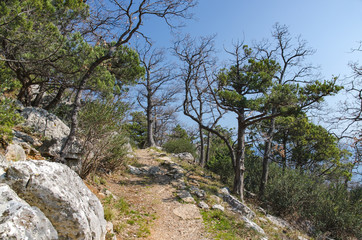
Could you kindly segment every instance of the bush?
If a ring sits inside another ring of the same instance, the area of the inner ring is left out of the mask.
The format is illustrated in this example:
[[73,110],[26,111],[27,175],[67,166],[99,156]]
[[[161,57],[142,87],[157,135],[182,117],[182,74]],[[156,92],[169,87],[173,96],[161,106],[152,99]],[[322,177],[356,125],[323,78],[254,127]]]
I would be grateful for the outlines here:
[[234,174],[232,162],[229,153],[230,155],[228,148],[224,146],[213,150],[213,152],[208,162],[207,163],[207,168],[213,172],[219,175],[222,182],[226,183],[233,178]]
[[92,102],[88,102],[81,111],[79,115],[79,128],[78,136],[82,143],[83,157],[82,162],[81,177],[85,178],[90,173],[96,171],[99,167],[107,171],[113,171],[122,165],[122,160],[127,153],[124,147],[127,141],[127,139],[122,129],[124,116],[127,109],[127,105],[120,101],[114,102],[111,100],[97,100]]
[[361,196],[357,197],[354,191],[348,190],[344,184],[336,183],[326,183],[314,176],[310,174],[301,173],[299,170],[287,169],[283,172],[281,168],[274,164],[270,165],[270,178],[266,190],[266,200],[271,203],[275,212],[281,215],[292,215],[296,214],[304,219],[312,221],[316,230],[316,235],[319,232],[327,232],[331,233],[331,237],[339,239],[346,239],[351,236],[361,239],[361,227],[362,211]]
[[17,124],[21,123],[22,119],[22,118],[19,113],[16,112],[18,108],[13,100],[7,98],[4,98],[0,99],[0,142],[3,146],[4,147],[10,142],[13,136],[12,133],[12,128]]
[[167,142],[163,145],[164,150],[170,153],[181,153],[186,152],[190,153],[194,156],[196,156],[196,151],[195,147],[189,139],[181,138],[177,139],[172,139]]
[[262,158],[259,156],[255,155],[254,151],[253,151],[249,148],[246,149],[245,167],[245,171],[244,186],[247,190],[257,194],[259,191],[260,182],[262,173]]

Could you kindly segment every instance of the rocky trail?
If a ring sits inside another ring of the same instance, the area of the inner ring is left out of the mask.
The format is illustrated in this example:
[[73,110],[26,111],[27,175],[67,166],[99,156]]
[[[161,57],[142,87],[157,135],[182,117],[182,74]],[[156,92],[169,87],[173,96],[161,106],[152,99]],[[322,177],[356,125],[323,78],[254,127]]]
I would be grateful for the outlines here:
[[[170,158],[151,150],[136,150],[136,157],[139,168],[131,167],[131,173],[124,176],[113,176],[107,179],[106,189],[113,194],[116,199],[123,198],[131,206],[137,208],[133,211],[138,211],[147,217],[154,216],[150,221],[148,218],[146,223],[149,231],[145,238],[141,234],[137,234],[137,229],[132,229],[132,224],[127,224],[117,236],[117,239],[145,239],[160,240],[165,239],[189,240],[196,239],[198,240],[209,239],[199,209],[195,203],[187,203],[180,201],[177,195],[177,189],[181,189],[184,184],[182,179],[183,173],[182,169],[174,169],[170,166],[171,162],[167,164]],[[187,201],[193,202],[193,199],[184,199]]]
[[217,181],[211,180],[212,176],[207,176],[202,172],[197,172],[194,164],[189,166],[182,164],[184,168],[164,153],[149,149],[136,150],[133,165],[128,165],[128,171],[124,171],[120,174],[110,174],[97,185],[89,185],[90,189],[100,198],[104,205],[106,221],[112,222],[113,229],[106,239],[119,239],[180,240],[242,239],[256,240],[279,239],[287,240],[291,239],[302,240],[309,239],[284,220],[268,214],[260,207],[250,208],[233,196]]

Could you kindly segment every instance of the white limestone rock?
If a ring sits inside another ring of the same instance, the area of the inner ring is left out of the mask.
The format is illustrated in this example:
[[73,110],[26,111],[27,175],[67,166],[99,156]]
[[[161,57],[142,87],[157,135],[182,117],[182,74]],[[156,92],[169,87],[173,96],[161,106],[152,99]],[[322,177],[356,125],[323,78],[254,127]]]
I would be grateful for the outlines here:
[[172,156],[176,157],[182,160],[190,162],[194,162],[195,159],[194,158],[191,153],[185,152],[184,153],[172,154]]
[[27,203],[18,197],[16,193],[6,184],[0,184],[0,239],[24,239],[45,240],[58,239],[58,234],[52,224],[46,216],[36,207],[32,207]]
[[39,108],[30,107],[26,107],[21,111],[21,115],[24,117],[25,121],[23,125],[27,127],[31,127],[35,132],[42,134],[45,138],[52,139],[56,138],[60,139],[64,138],[68,136],[70,131],[69,127],[66,125],[56,116],[43,109]]
[[212,195],[209,197],[211,201],[217,204],[221,204],[223,201],[221,198],[215,195]]
[[256,215],[247,205],[243,203],[233,196],[229,194],[229,191],[225,188],[224,187],[221,191],[223,194],[223,200],[226,202],[231,206],[234,211],[238,212],[242,215],[245,216],[250,219],[253,219]]
[[207,209],[205,210],[209,209],[209,205],[203,201],[202,201],[200,202],[199,202],[198,206],[202,209]]
[[26,161],[22,162],[15,162],[6,168],[6,177],[0,181],[7,183],[20,197],[31,205],[39,208],[47,217],[52,223],[54,227],[57,231],[60,239],[105,239],[106,229],[106,223],[104,216],[103,208],[97,197],[90,191],[77,174],[68,167],[62,164],[58,163],[43,161]]
[[129,170],[131,174],[138,175],[142,174],[142,172],[139,168],[129,165],[128,166]]
[[223,206],[218,204],[216,204],[212,206],[212,209],[216,209],[222,211],[224,211],[225,210]]
[[259,226],[254,222],[247,218],[248,217],[243,216],[241,219],[245,222],[245,226],[249,228],[253,229],[259,233],[263,235],[265,235],[265,231]]
[[26,155],[24,150],[20,145],[16,144],[11,144],[7,147],[5,156],[8,161],[25,161],[26,159]]

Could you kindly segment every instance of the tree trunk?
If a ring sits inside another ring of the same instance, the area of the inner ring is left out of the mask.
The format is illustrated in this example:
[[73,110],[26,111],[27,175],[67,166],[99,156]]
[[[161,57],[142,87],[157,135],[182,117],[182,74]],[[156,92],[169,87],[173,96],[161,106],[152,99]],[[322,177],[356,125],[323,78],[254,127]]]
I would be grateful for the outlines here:
[[46,84],[42,83],[41,82],[39,92],[36,97],[32,103],[33,108],[34,107],[38,107],[39,106],[44,94],[44,85]]
[[203,133],[202,129],[203,131],[201,124],[199,124],[199,130],[200,146],[200,158],[199,163],[201,167],[204,167],[205,166],[204,151],[204,142]]
[[266,184],[267,184],[268,174],[268,165],[271,154],[271,149],[272,145],[273,135],[275,127],[275,118],[272,118],[271,120],[269,129],[267,133],[267,138],[265,141],[264,151],[263,162],[263,166],[262,173],[259,190],[259,198],[261,199],[264,197]]
[[44,107],[45,110],[49,110],[54,108],[61,100],[61,98],[66,88],[64,86],[60,86],[60,88],[58,90],[57,94],[48,105]]
[[246,130],[244,124],[244,115],[242,112],[238,117],[238,139],[236,152],[235,167],[234,171],[235,173],[233,191],[234,193],[239,195],[241,201],[244,201],[244,183],[245,161],[245,134]]
[[283,173],[285,172],[287,163],[287,155],[286,157],[287,149],[287,137],[285,134],[284,137],[282,141],[284,142],[282,142],[283,146],[283,151],[284,151],[282,155],[282,165]]
[[73,109],[71,115],[71,123],[70,132],[68,136],[68,137],[63,145],[61,150],[60,153],[61,161],[63,162],[65,161],[65,157],[67,154],[71,145],[74,143],[75,139],[76,131],[78,127],[78,113],[80,109],[81,102],[82,90],[83,86],[81,84],[77,90],[75,98],[74,103]]
[[147,122],[147,146],[150,147],[155,147],[156,145],[154,139],[154,134],[153,129],[154,131],[154,120],[152,115],[153,105],[152,100],[152,96],[150,93],[151,89],[147,91],[149,92],[147,96],[147,108],[146,112]]
[[71,121],[70,132],[66,140],[61,149],[60,154],[60,158],[59,160],[66,163],[65,158],[70,148],[74,142],[75,141],[75,137],[76,131],[78,127],[78,113],[80,109],[81,101],[82,91],[85,86],[87,81],[91,76],[96,67],[100,65],[103,62],[111,58],[111,57],[113,50],[111,49],[108,54],[103,56],[104,57],[99,58],[94,62],[93,62],[89,68],[89,69],[81,79],[77,89],[72,111],[71,116]]
[[210,142],[211,134],[208,130],[207,135],[206,150],[205,157],[205,161],[204,166],[207,166],[208,161],[209,163],[210,155]]
[[32,93],[31,88],[31,83],[32,82],[28,81],[27,82],[23,84],[19,92],[17,99],[25,106],[31,106],[31,97]]

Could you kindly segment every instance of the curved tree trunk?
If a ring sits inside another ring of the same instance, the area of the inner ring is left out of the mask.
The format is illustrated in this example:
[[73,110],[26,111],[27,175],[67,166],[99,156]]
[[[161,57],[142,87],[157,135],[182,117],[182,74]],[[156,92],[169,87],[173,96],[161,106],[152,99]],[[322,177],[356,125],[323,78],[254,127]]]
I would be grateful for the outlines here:
[[41,83],[40,86],[39,93],[37,94],[35,99],[33,100],[31,105],[34,107],[38,107],[39,106],[42,99],[44,95],[45,90],[44,89],[44,83]]
[[57,94],[53,99],[48,105],[44,107],[45,110],[49,110],[54,108],[61,100],[61,98],[66,88],[64,86],[60,86],[60,88],[58,90]]
[[32,95],[31,86],[31,81],[24,83],[21,88],[18,95],[17,99],[25,106],[31,106],[31,99]]

